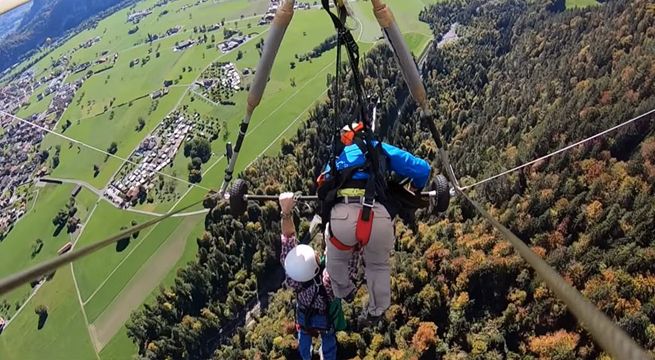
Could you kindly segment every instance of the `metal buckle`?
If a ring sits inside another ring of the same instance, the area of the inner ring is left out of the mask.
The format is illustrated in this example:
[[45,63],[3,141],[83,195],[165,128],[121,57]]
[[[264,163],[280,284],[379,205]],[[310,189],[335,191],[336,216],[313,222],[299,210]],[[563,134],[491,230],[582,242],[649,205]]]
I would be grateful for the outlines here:
[[361,197],[361,205],[365,207],[372,208],[374,207],[375,203],[375,199],[373,199],[372,198],[371,203],[367,203],[365,197]]

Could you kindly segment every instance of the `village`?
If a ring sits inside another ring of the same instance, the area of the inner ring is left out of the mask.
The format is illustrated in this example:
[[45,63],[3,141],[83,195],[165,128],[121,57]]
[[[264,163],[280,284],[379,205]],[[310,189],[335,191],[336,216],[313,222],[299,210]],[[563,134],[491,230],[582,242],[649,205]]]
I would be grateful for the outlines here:
[[[47,166],[43,164],[47,157],[46,152],[37,153],[38,148],[45,135],[44,131],[38,130],[26,123],[17,121],[8,116],[0,115],[0,124],[4,132],[0,136],[0,236],[6,233],[25,211],[26,196],[17,191],[20,187],[31,182],[34,175],[39,176],[44,174],[47,170]],[[28,102],[34,90],[46,83],[48,84],[42,93],[37,94],[37,98],[42,100],[44,96],[52,94],[52,100],[45,112],[31,115],[28,120],[36,125],[46,128],[51,129],[71,101],[75,93],[81,85],[83,80],[79,80],[73,83],[63,83],[68,73],[64,72],[55,77],[43,77],[35,82],[32,72],[26,72],[17,80],[8,84],[0,89],[0,109],[8,113],[14,113],[22,106]]]
[[[280,4],[280,0],[270,0],[269,6],[266,12],[263,17],[259,20],[258,24],[261,25],[269,24],[273,21],[275,14]],[[297,2],[294,5],[294,10],[307,10],[311,9],[310,3],[306,2],[301,3]],[[318,6],[316,3],[315,1],[315,5]]]
[[155,176],[171,163],[193,125],[191,120],[180,114],[171,114],[160,123],[151,136],[145,138],[128,160],[139,165],[135,165],[127,163],[103,194],[119,207],[124,208],[134,205],[141,195],[146,193],[148,189],[152,188]]

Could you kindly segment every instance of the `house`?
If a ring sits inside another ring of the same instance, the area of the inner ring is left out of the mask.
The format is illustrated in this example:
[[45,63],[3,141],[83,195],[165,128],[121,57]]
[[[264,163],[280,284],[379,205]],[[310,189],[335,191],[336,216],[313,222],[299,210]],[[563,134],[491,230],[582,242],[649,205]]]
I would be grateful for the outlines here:
[[181,51],[186,49],[194,45],[195,43],[195,41],[191,40],[186,40],[182,42],[177,44],[174,48],[174,51]]
[[150,94],[152,100],[160,98],[168,94],[168,90],[167,88],[163,88],[165,89],[158,90]]
[[133,201],[137,199],[141,191],[141,187],[139,186],[134,186],[126,193],[126,197],[128,201]]
[[61,255],[67,252],[71,249],[73,244],[70,242],[68,242],[62,246],[58,251],[58,255]]
[[128,19],[127,20],[128,22],[132,22],[135,24],[139,22],[139,21],[152,13],[152,11],[150,10],[143,10],[145,11],[136,12],[128,15]]
[[180,31],[182,27],[179,25],[176,26],[171,28],[170,28],[166,31],[166,35],[169,36],[179,32]]

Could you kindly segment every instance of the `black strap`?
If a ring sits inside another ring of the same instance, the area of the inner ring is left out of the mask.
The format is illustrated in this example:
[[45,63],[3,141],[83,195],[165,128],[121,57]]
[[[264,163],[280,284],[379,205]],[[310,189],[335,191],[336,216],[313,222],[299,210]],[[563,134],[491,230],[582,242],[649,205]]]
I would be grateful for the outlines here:
[[365,138],[363,141],[357,133],[353,141],[364,155],[366,159],[366,165],[368,169],[368,177],[365,188],[362,216],[362,221],[369,221],[372,208],[377,195],[377,189],[376,189],[378,177],[383,177],[384,175],[380,173],[379,161],[380,161],[378,151],[382,150],[379,141],[376,147],[373,144],[373,138],[370,129],[366,128],[362,132]]
[[[352,34],[345,26],[342,20],[330,11],[329,0],[322,0],[322,5],[325,11],[327,12],[331,19],[337,32],[337,82],[339,81],[340,53],[340,45],[343,44],[346,48],[355,84],[355,88],[360,106],[360,112],[362,119],[366,126],[370,126],[370,120],[368,116],[368,110],[366,105],[365,107],[364,84],[359,69],[359,61],[360,59],[358,46]],[[336,99],[338,103],[341,99]]]

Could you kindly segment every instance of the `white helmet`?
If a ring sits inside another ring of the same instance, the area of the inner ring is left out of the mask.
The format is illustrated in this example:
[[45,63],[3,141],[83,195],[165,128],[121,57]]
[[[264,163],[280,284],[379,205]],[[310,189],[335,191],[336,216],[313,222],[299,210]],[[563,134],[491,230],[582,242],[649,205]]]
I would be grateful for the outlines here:
[[310,280],[318,274],[319,266],[316,259],[316,255],[313,248],[307,245],[300,244],[293,248],[287,255],[284,261],[284,267],[287,275],[292,279],[299,282],[305,282]]

